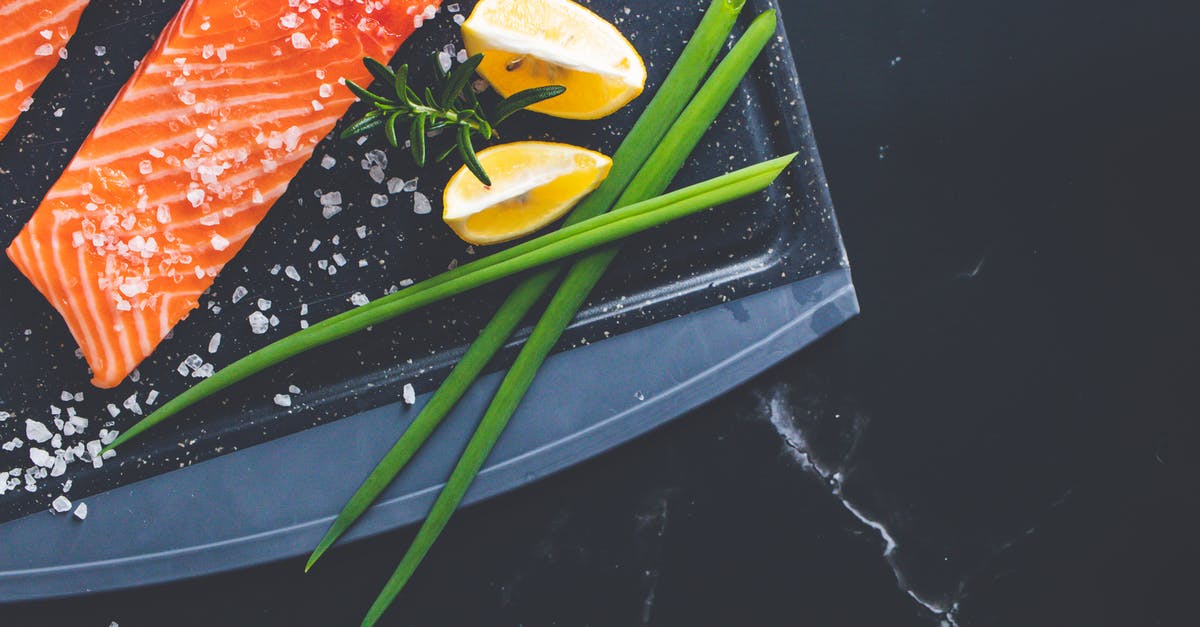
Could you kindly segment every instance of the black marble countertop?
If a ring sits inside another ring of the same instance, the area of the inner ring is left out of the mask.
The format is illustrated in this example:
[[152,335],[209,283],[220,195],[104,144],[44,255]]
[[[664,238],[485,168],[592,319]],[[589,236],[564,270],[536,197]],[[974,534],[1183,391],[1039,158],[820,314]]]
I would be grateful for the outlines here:
[[[1183,625],[1195,621],[1187,593],[1199,584],[1197,422],[1190,401],[1199,336],[1191,319],[1197,296],[1193,189],[1198,98],[1195,4],[1177,1],[784,0],[785,15],[865,312],[833,335],[742,388],[647,437],[536,485],[460,513],[389,617],[389,626],[628,626]],[[4,626],[354,625],[411,539],[409,530],[344,547],[305,577],[299,561],[154,588],[0,608]]]

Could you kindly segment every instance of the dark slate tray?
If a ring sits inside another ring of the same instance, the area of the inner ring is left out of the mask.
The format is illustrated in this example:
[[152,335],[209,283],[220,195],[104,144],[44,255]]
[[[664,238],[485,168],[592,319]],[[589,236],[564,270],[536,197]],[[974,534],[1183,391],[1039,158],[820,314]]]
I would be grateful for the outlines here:
[[[32,494],[19,488],[0,497],[0,602],[156,583],[300,555],[312,548],[344,501],[411,419],[512,285],[504,282],[322,349],[248,382],[144,437],[96,470],[79,462]],[[801,151],[795,166],[768,192],[634,238],[545,368],[469,495],[469,503],[503,493],[629,440],[730,389],[857,314],[857,300],[787,42],[781,31],[676,183],[690,183],[792,150]],[[463,245],[440,224],[436,182],[446,180],[450,170],[416,170],[402,155],[390,151],[387,177],[422,178],[420,188],[435,202],[433,215],[415,215],[411,193],[394,194],[385,208],[370,208],[370,195],[386,192],[359,166],[365,152],[382,145],[327,140],[195,312],[140,369],[140,378],[112,391],[94,390],[63,322],[5,258],[0,264],[0,409],[15,415],[0,424],[0,443],[24,434],[24,418],[50,423],[49,405],[70,406],[93,421],[83,441],[94,439],[100,426],[121,429],[137,419],[128,409],[111,419],[105,406],[154,389],[167,399],[190,384],[175,369],[191,353],[219,366],[299,325],[343,311],[356,291],[375,298],[405,279],[419,280],[481,253]],[[65,61],[37,94],[36,104],[0,146],[0,242],[10,242],[180,2],[93,0]],[[349,537],[361,537],[418,521],[431,503],[525,332],[468,395],[409,469]],[[708,2],[646,3],[594,0],[584,3],[621,26],[648,61],[651,89],[661,81]],[[610,152],[647,100],[604,121],[579,124],[529,115],[508,125],[505,139],[550,138]],[[445,12],[410,40],[399,54],[424,66],[427,53],[455,41],[456,28]],[[65,479],[72,479],[71,500],[90,505],[85,523],[46,512]],[[246,320],[259,298],[270,299],[281,326],[267,336],[252,335]],[[322,219],[316,194],[337,189],[347,209],[330,220]],[[28,446],[0,454],[0,471],[29,465]],[[293,384],[303,390],[286,410],[271,400]],[[318,263],[337,253],[349,261],[332,277]],[[298,283],[270,270],[274,265],[294,265],[304,278]],[[416,408],[398,401],[407,382],[420,392]],[[769,0],[753,0],[743,21],[776,4]],[[83,402],[61,403],[62,391],[85,393]],[[214,332],[224,336],[217,354],[206,352]],[[317,165],[325,153],[339,161],[331,171]],[[230,296],[240,286],[250,294],[235,305]]]

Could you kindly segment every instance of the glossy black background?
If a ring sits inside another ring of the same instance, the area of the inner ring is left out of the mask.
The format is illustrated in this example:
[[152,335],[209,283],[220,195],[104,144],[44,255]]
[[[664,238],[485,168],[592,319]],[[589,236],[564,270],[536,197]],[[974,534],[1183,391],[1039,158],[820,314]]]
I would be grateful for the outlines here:
[[[517,493],[461,513],[390,617],[393,625],[938,625],[1186,625],[1195,620],[1191,599],[1197,586],[1197,429],[1192,401],[1197,347],[1194,235],[1197,94],[1194,4],[1181,2],[785,0],[785,14],[865,313],[832,336],[739,390],[644,439]],[[407,530],[344,548],[308,577],[296,561],[159,588],[0,608],[3,625],[354,625],[412,536]],[[897,548],[885,558],[885,540],[852,511],[885,527]]]

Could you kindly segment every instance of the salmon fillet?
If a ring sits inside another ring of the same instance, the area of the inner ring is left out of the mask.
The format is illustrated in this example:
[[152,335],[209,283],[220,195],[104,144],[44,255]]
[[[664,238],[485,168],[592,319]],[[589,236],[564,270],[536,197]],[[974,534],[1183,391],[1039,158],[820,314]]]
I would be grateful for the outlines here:
[[360,62],[364,55],[388,60],[412,31],[437,10],[438,0],[187,0],[7,251],[14,263],[62,315],[92,369],[94,386],[116,387],[193,308],[224,266],[240,250],[273,203],[356,98],[338,80],[343,78],[364,84],[372,79]]
[[81,14],[89,0],[0,0],[0,141],[4,138],[22,112],[28,109],[32,102],[32,95],[61,58],[65,58],[65,47],[77,26]]

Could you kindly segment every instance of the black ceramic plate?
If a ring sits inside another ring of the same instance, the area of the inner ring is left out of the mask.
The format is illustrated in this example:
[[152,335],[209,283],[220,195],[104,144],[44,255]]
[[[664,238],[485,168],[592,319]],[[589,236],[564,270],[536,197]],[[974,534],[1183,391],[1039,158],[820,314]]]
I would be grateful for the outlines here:
[[[304,553],[315,543],[343,502],[408,422],[512,285],[504,282],[374,329],[268,372],[144,436],[98,470],[77,462],[62,477],[41,479],[38,491],[9,490],[0,500],[0,601],[144,584],[216,571]],[[765,193],[645,234],[627,243],[623,253],[547,365],[468,498],[471,502],[508,490],[623,442],[715,396],[815,339],[858,311],[847,264],[785,36],[780,32],[675,184],[690,183],[780,154],[800,151],[796,165]],[[439,186],[450,169],[417,170],[403,154],[388,150],[386,178],[419,179],[418,189],[433,201],[433,214],[417,215],[412,192],[389,193],[362,168],[366,152],[387,146],[326,139],[237,259],[225,269],[201,305],[139,370],[138,379],[109,392],[90,388],[86,367],[60,318],[5,258],[0,265],[0,407],[12,416],[0,423],[0,443],[25,437],[25,418],[52,424],[51,404],[92,419],[87,433],[65,441],[91,441],[100,427],[123,429],[138,418],[126,408],[113,418],[106,408],[135,395],[144,407],[150,390],[167,399],[194,383],[176,370],[190,354],[219,366],[290,331],[348,308],[355,293],[375,299],[406,280],[418,280],[485,253],[462,244],[439,222]],[[64,61],[37,94],[36,103],[0,147],[0,242],[10,242],[176,8],[180,0],[93,0]],[[426,510],[513,353],[511,346],[351,537],[378,532],[414,521]],[[652,3],[593,0],[584,3],[625,31],[648,63],[651,94],[698,22],[707,1]],[[506,126],[506,139],[554,139],[611,153],[647,100],[645,96],[622,112],[594,124],[560,121],[527,114]],[[430,53],[457,42],[456,27],[445,10],[404,45],[399,55],[428,71]],[[68,498],[90,504],[85,523],[46,513],[67,478],[73,482]],[[266,298],[280,325],[266,336],[252,334],[246,318]],[[27,447],[0,452],[0,471],[31,466]],[[324,220],[318,194],[340,190],[346,210]],[[421,393],[415,408],[398,401],[408,382]],[[292,385],[301,389],[288,409],[272,402]],[[741,24],[775,3],[750,1]],[[277,269],[291,265],[302,275],[296,282]],[[211,336],[223,336],[216,354],[207,352]],[[374,194],[388,194],[387,206],[372,207]],[[83,401],[62,401],[63,393],[83,392]],[[338,162],[331,170],[318,164],[326,154]]]

